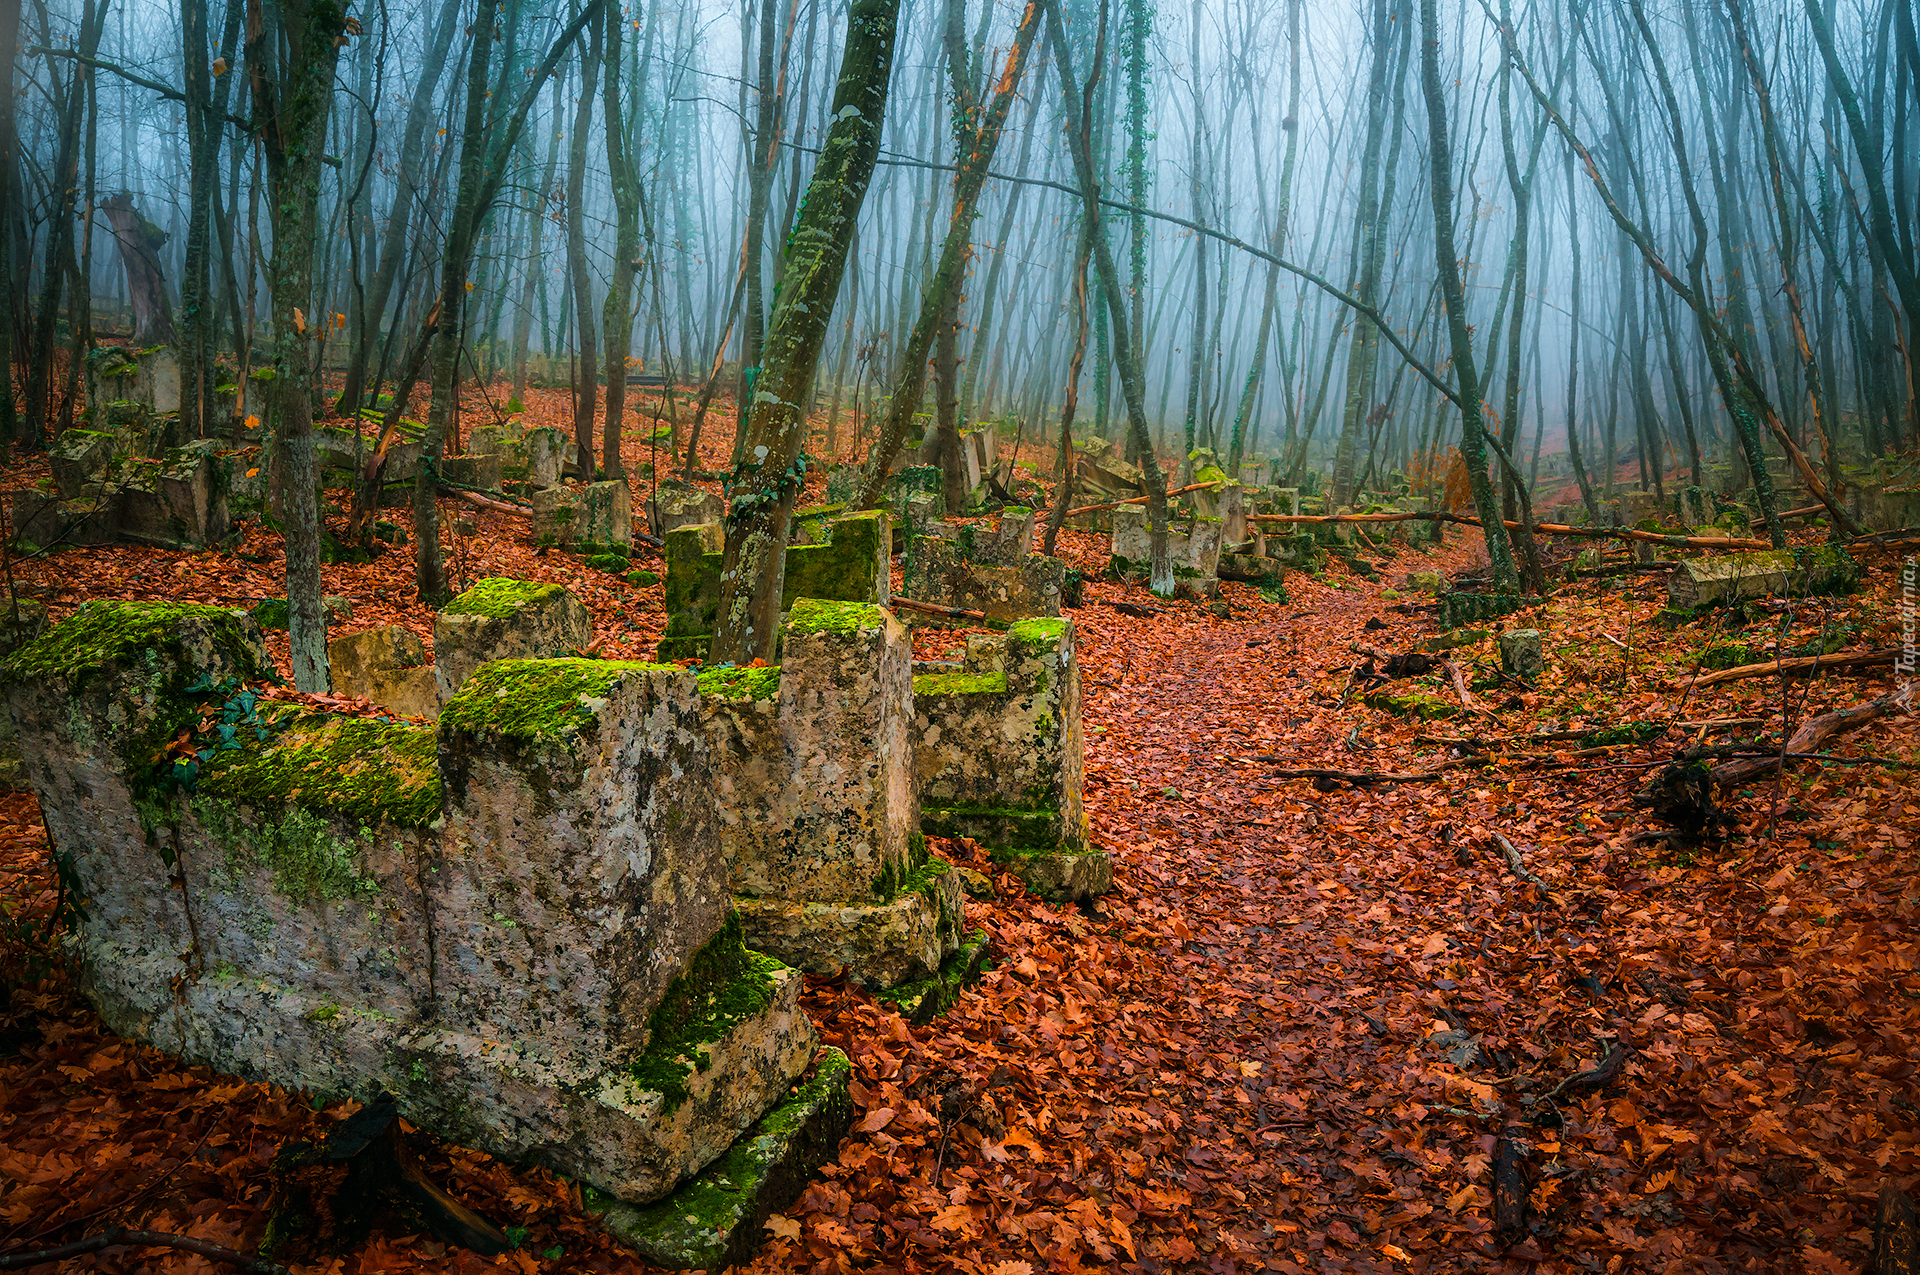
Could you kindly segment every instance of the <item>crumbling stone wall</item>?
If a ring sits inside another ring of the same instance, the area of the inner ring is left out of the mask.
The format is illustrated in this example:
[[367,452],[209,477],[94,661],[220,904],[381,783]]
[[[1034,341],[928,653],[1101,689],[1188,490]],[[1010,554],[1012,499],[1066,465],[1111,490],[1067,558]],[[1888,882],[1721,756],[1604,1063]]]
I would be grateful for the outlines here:
[[55,848],[85,911],[74,941],[86,988],[110,1028],[220,1069],[337,1094],[394,1093],[408,1118],[493,1153],[543,1162],[630,1201],[652,1200],[718,1155],[805,1070],[817,1040],[796,1003],[797,973],[745,947],[729,908],[711,794],[714,775],[693,674],[672,667],[579,660],[504,661],[485,666],[446,707],[437,729],[256,702],[243,682],[269,672],[257,627],[241,614],[200,606],[96,602],[0,664],[0,682]]

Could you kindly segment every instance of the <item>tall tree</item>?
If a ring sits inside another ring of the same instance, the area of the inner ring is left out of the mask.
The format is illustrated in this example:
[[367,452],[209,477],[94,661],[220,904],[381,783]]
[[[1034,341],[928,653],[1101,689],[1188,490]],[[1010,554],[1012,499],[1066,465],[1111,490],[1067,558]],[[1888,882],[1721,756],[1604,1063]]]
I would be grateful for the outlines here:
[[710,660],[742,663],[775,655],[791,514],[804,474],[805,414],[820,351],[833,311],[850,243],[877,157],[891,79],[899,0],[852,0],[844,55],[832,104],[831,123],[796,223],[787,241],[778,300],[748,416],[746,435],[730,482],[721,593]]
[[619,452],[626,399],[627,360],[632,341],[633,317],[632,295],[634,279],[640,265],[639,222],[640,185],[633,158],[633,126],[621,102],[621,9],[616,3],[605,7],[604,122],[609,173],[616,216],[613,256],[602,320],[606,349],[606,403],[602,443],[603,462],[608,479],[625,481],[625,472]]

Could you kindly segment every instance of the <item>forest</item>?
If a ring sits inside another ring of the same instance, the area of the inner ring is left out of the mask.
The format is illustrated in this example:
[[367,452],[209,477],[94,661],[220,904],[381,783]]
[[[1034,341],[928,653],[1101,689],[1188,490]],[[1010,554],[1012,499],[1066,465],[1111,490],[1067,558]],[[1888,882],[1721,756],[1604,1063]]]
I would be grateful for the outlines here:
[[426,0],[0,0],[0,277],[9,278],[0,440],[0,1269],[959,1271],[1920,1271],[1920,867],[1913,856],[1920,600],[1920,10],[1907,0],[737,0]]

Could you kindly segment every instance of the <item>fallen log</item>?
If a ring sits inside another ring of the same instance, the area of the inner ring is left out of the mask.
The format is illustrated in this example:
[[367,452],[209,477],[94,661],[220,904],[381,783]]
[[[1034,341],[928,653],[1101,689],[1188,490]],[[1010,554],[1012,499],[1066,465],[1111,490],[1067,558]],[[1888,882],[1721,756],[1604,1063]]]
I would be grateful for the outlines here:
[[1527,1237],[1530,1193],[1525,1170],[1525,1158],[1519,1129],[1505,1126],[1497,1137],[1491,1166],[1492,1174],[1493,1217],[1495,1244],[1502,1253]]
[[[1814,717],[1801,724],[1791,735],[1782,751],[1788,755],[1813,753],[1834,736],[1854,730],[1880,718],[1904,713],[1906,707],[1897,697],[1889,696]],[[1731,788],[1778,769],[1781,764],[1780,754],[1764,757],[1746,758],[1727,762],[1713,768],[1711,777],[1721,788]]]
[[[1120,506],[1143,503],[1150,499],[1150,495],[1143,495],[1070,509],[1063,517],[1071,517],[1081,514],[1115,508]],[[1222,484],[1218,482],[1192,484],[1167,492],[1166,496],[1170,498],[1204,488],[1211,488]]]
[[889,606],[944,617],[974,620],[985,624],[990,618],[982,611],[957,608],[918,601],[895,595],[890,600]]
[[1444,660],[1443,665],[1448,673],[1464,711],[1470,714],[1493,718],[1493,712],[1482,705],[1469,693],[1462,673],[1458,665],[1450,660]]
[[1689,687],[1696,688],[1742,679],[1774,675],[1795,675],[1827,669],[1873,667],[1894,664],[1899,648],[1887,647],[1873,650],[1801,657],[1739,666],[1700,675],[1689,683]]
[[[1755,539],[1683,536],[1643,531],[1635,528],[1576,527],[1559,524],[1534,524],[1531,531],[1536,535],[1636,541],[1687,549],[1764,550],[1773,548],[1771,541]],[[1414,521],[1441,522],[1477,527],[1482,525],[1478,517],[1447,512],[1404,511],[1388,514],[1318,515],[1276,515],[1248,514],[1245,519],[1250,523],[1319,524],[1386,523]],[[1513,531],[1521,528],[1520,522],[1507,520],[1502,524]]]
[[[1309,779],[1337,781],[1363,787],[1378,783],[1413,783],[1437,780],[1450,770],[1486,764],[1487,758],[1482,755],[1450,760],[1427,770],[1415,772],[1355,771],[1326,768],[1282,768],[1269,772],[1273,778],[1294,779]],[[1250,760],[1274,762],[1282,759],[1269,755],[1258,755]]]
[[17,1250],[0,1254],[0,1270],[12,1270],[52,1263],[117,1247],[162,1248],[192,1253],[210,1261],[234,1266],[251,1275],[291,1275],[287,1267],[200,1238],[177,1234],[135,1230],[114,1226],[99,1234],[52,1248],[37,1250]]
[[1501,852],[1510,870],[1515,877],[1540,889],[1551,902],[1552,898],[1551,889],[1544,880],[1527,869],[1520,851],[1512,841],[1498,832],[1490,833],[1491,838]]

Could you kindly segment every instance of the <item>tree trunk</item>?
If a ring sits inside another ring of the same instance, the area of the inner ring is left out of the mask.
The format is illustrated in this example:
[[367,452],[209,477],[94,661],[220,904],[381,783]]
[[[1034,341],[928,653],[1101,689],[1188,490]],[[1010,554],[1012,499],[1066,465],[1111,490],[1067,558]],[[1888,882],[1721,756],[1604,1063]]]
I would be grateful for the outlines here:
[[609,172],[616,217],[612,267],[603,312],[603,329],[606,345],[606,409],[601,445],[607,479],[625,481],[620,445],[626,395],[626,363],[632,340],[633,316],[632,294],[634,278],[639,266],[639,180],[633,164],[629,125],[622,117],[620,97],[621,60],[620,35],[622,20],[618,5],[606,9],[605,123]]
[[588,482],[593,481],[595,470],[593,428],[597,395],[596,343],[591,300],[591,278],[586,256],[584,198],[588,140],[602,46],[602,31],[598,24],[593,26],[581,52],[581,88],[570,145],[567,190],[567,247],[576,334],[574,432],[577,462]]
[[750,413],[744,450],[731,482],[717,622],[709,660],[742,663],[775,655],[790,518],[803,477],[801,451],[805,438],[804,408],[844,270],[848,248],[877,156],[892,70],[898,0],[853,0],[829,129],[801,211],[786,246],[782,284]]
[[1496,591],[1517,591],[1518,582],[1506,532],[1488,478],[1484,428],[1481,413],[1481,387],[1474,356],[1455,239],[1452,159],[1438,59],[1439,38],[1435,0],[1421,0],[1422,55],[1421,60],[1422,87],[1428,111],[1429,153],[1437,267],[1455,367],[1456,403],[1462,418],[1462,456],[1466,464],[1477,513],[1481,518]]

